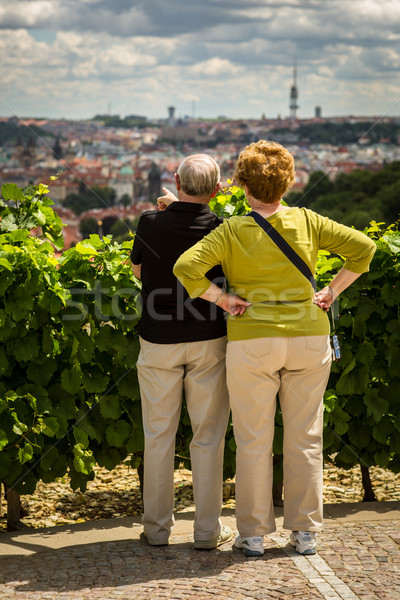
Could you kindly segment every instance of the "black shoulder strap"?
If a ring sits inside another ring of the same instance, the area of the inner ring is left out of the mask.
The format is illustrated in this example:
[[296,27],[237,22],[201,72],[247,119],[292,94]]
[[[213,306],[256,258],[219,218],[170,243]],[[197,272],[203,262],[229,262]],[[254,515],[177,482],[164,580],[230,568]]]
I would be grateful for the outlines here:
[[309,267],[303,260],[272,225],[258,213],[254,211],[252,211],[246,215],[252,217],[256,222],[269,236],[277,246],[295,266],[308,280],[311,284],[315,292],[317,290],[316,281]]

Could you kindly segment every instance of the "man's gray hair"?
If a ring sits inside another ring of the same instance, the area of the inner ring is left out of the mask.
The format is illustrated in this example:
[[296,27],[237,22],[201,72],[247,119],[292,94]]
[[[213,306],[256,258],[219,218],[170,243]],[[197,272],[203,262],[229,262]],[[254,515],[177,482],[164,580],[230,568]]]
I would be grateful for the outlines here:
[[218,165],[215,160],[206,154],[196,154],[186,157],[180,165],[177,172],[179,176],[180,184],[182,191],[187,195],[196,197],[211,196],[220,180],[220,170]]

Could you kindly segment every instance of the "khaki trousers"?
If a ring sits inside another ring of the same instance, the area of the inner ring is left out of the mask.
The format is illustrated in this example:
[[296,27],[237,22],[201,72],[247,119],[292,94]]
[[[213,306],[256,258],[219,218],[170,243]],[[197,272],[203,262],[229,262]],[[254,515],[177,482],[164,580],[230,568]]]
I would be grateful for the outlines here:
[[232,414],[235,439],[237,444],[236,484],[235,488],[237,525],[240,535],[247,537],[260,536],[271,533],[275,530],[275,524],[272,494],[273,473],[272,454],[277,393],[279,398],[284,424],[283,464],[284,472],[284,529],[318,531],[322,525],[323,502],[322,497],[323,471],[322,448],[323,414],[323,395],[330,372],[331,354],[328,336],[300,336],[289,338],[262,338],[229,342],[227,349],[227,378]]
[[170,344],[154,344],[141,339],[141,348],[137,364],[139,382],[141,394],[145,442],[144,463],[144,504],[143,525],[147,537],[153,541],[164,543],[168,540],[173,523],[175,439],[181,413],[182,393],[184,388],[187,406],[193,432],[190,448],[195,506],[194,539],[206,540],[218,537],[221,529],[220,516],[222,505],[222,476],[224,443],[229,413],[229,406],[225,369],[226,337],[205,341]]

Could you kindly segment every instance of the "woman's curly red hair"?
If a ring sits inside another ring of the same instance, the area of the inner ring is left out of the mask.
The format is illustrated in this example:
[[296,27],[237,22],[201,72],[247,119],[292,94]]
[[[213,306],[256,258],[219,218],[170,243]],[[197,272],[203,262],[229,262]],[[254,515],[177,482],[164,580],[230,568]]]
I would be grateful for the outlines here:
[[253,198],[269,204],[277,202],[288,189],[294,184],[295,180],[294,158],[287,149],[278,143],[264,140],[260,140],[247,146],[239,155],[236,167],[235,178],[237,184],[243,187],[247,186]]

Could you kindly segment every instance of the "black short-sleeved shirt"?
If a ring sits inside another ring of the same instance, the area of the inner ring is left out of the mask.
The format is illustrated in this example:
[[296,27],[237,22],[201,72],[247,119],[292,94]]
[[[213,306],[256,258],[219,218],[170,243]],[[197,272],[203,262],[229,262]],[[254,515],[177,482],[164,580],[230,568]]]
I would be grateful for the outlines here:
[[[226,321],[223,311],[214,304],[199,298],[190,299],[186,291],[173,274],[173,266],[180,255],[215,228],[223,221],[212,213],[206,204],[180,202],[174,202],[164,211],[146,211],[140,217],[134,242],[131,258],[133,264],[141,264],[142,292],[142,315],[139,332],[143,339],[155,343],[171,343],[199,341],[217,338],[226,335]],[[219,286],[223,286],[224,278],[221,267],[215,267],[207,274],[208,278]]]

